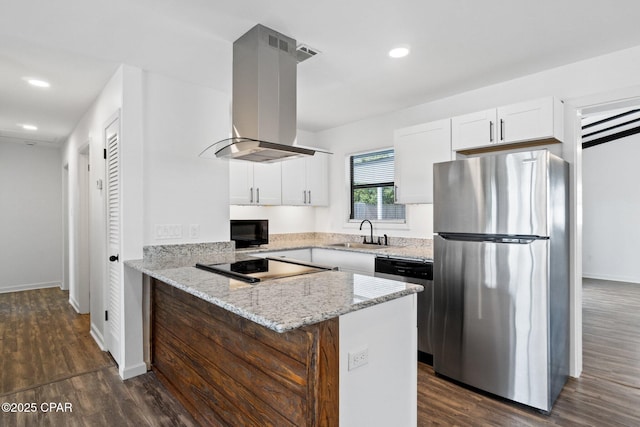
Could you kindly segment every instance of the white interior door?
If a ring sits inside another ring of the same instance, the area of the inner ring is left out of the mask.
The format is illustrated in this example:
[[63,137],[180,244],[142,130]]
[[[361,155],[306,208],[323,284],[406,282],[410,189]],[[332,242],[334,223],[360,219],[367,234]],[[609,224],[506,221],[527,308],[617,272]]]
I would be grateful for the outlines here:
[[120,361],[120,332],[121,324],[120,320],[121,268],[119,257],[121,237],[120,198],[120,164],[119,141],[120,129],[119,116],[105,128],[106,154],[106,171],[107,193],[106,209],[107,217],[107,254],[109,258],[107,270],[107,287],[105,307],[105,343],[108,350],[119,365]]

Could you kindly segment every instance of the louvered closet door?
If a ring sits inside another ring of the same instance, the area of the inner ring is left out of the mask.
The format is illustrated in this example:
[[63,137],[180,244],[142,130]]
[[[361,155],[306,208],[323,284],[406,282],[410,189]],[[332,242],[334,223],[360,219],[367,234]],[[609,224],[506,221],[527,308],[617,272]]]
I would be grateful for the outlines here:
[[120,198],[120,180],[119,167],[120,163],[119,148],[119,117],[107,127],[105,132],[107,156],[106,163],[107,199],[106,203],[107,217],[107,234],[108,250],[107,254],[109,258],[108,269],[108,290],[105,294],[105,305],[107,312],[105,316],[105,338],[107,348],[117,363],[120,363],[120,341],[121,315],[120,311],[121,303],[120,299],[121,291],[121,267],[119,258],[121,238],[121,230],[120,223],[121,219]]

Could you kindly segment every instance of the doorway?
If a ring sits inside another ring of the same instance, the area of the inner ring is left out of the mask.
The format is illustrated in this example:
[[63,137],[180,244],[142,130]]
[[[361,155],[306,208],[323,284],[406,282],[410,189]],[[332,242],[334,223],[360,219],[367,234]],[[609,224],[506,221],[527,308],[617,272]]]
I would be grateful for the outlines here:
[[584,111],[581,119],[582,131],[582,158],[583,170],[582,174],[583,210],[583,278],[640,283],[640,266],[635,259],[636,250],[636,242],[640,240],[640,228],[637,223],[640,216],[640,193],[636,185],[640,180],[640,170],[636,162],[640,156],[640,98],[606,105],[600,108],[594,108]]
[[90,309],[90,226],[90,197],[89,186],[90,164],[90,143],[87,142],[78,149],[77,164],[77,189],[75,229],[76,229],[74,245],[75,249],[75,271],[69,286],[69,301],[76,311],[81,314],[89,313]]

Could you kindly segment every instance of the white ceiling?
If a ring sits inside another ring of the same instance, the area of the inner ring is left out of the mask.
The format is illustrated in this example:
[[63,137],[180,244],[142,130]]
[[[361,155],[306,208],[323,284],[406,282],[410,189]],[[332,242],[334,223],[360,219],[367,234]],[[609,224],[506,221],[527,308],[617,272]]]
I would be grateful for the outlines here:
[[[172,77],[231,93],[231,43],[258,22],[321,51],[320,55],[298,65],[298,128],[314,131],[321,130],[601,54],[640,45],[640,3],[636,0],[534,0],[401,0],[382,2],[359,0],[135,0],[58,0],[49,2],[33,0],[0,0],[0,142],[14,138],[60,142],[68,135],[120,63],[125,63]],[[411,46],[411,56],[401,59],[389,59],[387,51],[399,43]],[[42,90],[33,89],[22,80],[28,75],[49,80],[53,87]],[[17,123],[37,123],[39,130],[31,133],[18,128]]]

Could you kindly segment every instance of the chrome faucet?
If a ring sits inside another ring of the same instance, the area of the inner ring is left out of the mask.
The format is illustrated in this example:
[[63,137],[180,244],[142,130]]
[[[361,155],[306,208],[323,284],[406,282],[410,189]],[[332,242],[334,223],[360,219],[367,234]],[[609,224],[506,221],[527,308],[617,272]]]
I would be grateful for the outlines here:
[[364,237],[364,242],[362,243],[367,243],[374,244],[373,233],[373,226],[370,220],[366,219],[361,222],[360,227],[359,229],[362,230],[363,224],[366,222],[368,222],[371,228],[370,237],[370,242],[368,242],[366,241],[366,237]]

